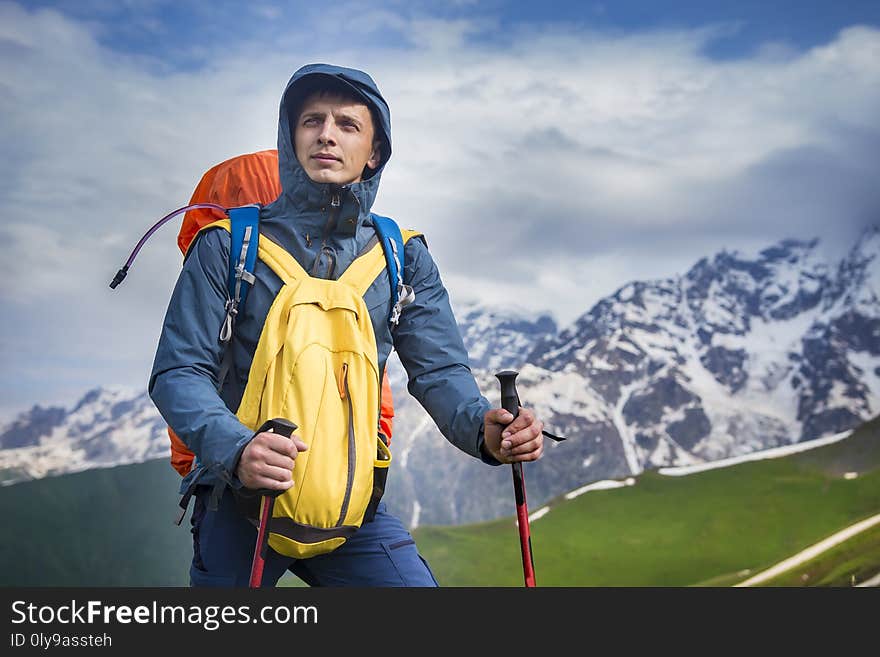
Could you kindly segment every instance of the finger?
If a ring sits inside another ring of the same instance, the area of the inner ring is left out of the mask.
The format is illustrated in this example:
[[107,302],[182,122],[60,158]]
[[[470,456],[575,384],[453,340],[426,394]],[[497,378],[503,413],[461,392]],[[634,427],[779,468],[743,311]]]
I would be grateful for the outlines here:
[[507,434],[511,435],[526,428],[534,423],[535,419],[533,411],[520,407],[519,413],[515,419],[507,426],[502,437],[508,437],[503,435]]
[[544,449],[543,442],[537,441],[527,444],[523,452],[512,453],[511,450],[502,450],[501,458],[504,462],[511,463],[518,462],[535,461],[541,457]]
[[257,477],[269,481],[273,481],[277,483],[287,483],[292,482],[292,474],[291,469],[287,468],[279,467],[267,464],[263,464],[257,471]]
[[262,437],[260,444],[266,449],[289,457],[295,459],[298,453],[309,448],[298,436],[293,435],[289,438],[278,434],[267,432],[258,436],[258,438]]
[[543,437],[540,436],[508,448],[502,448],[503,453],[507,456],[519,456],[542,450],[543,444]]
[[289,454],[291,439],[285,436],[271,432],[264,432],[257,435],[254,440],[258,441],[259,444],[270,450],[284,454]]
[[533,425],[502,439],[501,447],[508,449],[513,449],[539,438],[543,437],[540,429],[540,425]]
[[295,483],[291,480],[284,482],[265,477],[254,477],[250,483],[248,488],[257,489],[263,489],[284,491],[290,489]]
[[272,490],[286,490],[292,486],[293,482],[290,470],[269,466],[264,463],[253,463],[249,467],[243,468],[239,475],[242,482],[247,488],[254,489],[264,488]]
[[542,446],[536,450],[527,453],[521,454],[511,455],[509,458],[511,462],[530,462],[538,460],[542,456],[543,452],[543,446]]
[[494,409],[490,410],[486,417],[487,422],[503,427],[506,427],[514,419],[512,414],[502,408]]
[[295,465],[294,458],[286,454],[283,454],[269,450],[265,454],[262,460],[262,464],[273,467],[283,469],[288,471],[292,471]]
[[543,423],[538,421],[520,430],[513,433],[503,432],[501,446],[504,448],[514,448],[540,437],[542,438]]

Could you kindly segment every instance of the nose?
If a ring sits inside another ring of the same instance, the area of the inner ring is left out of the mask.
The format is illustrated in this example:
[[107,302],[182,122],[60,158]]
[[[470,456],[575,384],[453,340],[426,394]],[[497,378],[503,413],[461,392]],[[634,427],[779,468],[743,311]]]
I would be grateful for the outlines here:
[[323,122],[322,128],[318,136],[319,143],[326,145],[336,145],[335,131],[332,118],[329,118]]

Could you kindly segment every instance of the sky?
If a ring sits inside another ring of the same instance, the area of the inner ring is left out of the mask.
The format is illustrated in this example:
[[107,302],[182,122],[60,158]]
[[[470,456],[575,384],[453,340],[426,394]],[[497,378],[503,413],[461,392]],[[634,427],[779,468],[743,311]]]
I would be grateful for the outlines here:
[[330,3],[131,0],[82,0],[75,2],[0,2],[0,297],[5,319],[0,325],[0,420],[35,404],[70,406],[88,389],[103,385],[145,389],[167,302],[181,265],[175,221],[161,229],[142,250],[125,282],[114,291],[107,286],[139,238],[157,219],[187,202],[203,171],[233,155],[276,147],[278,104],[287,79],[304,63],[325,62],[364,69],[374,78],[392,108],[393,152],[374,209],[424,233],[455,306],[472,301],[510,307],[527,317],[549,311],[562,328],[629,281],[681,276],[699,259],[725,249],[751,254],[784,238],[817,239],[829,257],[841,257],[867,227],[880,221],[880,2],[545,2],[490,1]]

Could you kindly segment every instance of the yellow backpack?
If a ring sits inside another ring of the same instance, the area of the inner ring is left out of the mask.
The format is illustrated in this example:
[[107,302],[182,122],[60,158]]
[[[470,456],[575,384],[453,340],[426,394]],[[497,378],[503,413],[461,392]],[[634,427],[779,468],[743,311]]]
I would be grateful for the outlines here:
[[[244,425],[254,430],[271,418],[285,418],[298,426],[296,433],[309,447],[297,456],[292,474],[294,485],[275,499],[267,544],[278,553],[295,558],[306,558],[336,550],[359,528],[374,496],[374,482],[382,480],[375,493],[380,496],[392,454],[378,434],[381,384],[375,335],[363,295],[386,266],[386,257],[379,243],[355,260],[337,281],[312,277],[282,248],[266,238],[259,240],[258,257],[284,282],[268,312],[254,356],[243,396],[235,414]],[[229,220],[221,220],[203,228],[221,227],[230,230]],[[417,233],[405,230],[401,232],[404,243]]]

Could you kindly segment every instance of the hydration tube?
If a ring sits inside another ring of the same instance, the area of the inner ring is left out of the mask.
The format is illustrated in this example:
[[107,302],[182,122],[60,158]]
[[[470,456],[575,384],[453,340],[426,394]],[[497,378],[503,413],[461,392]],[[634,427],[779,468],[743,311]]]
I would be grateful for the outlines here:
[[119,270],[109,285],[111,289],[115,289],[125,278],[129,269],[138,253],[144,244],[155,232],[159,228],[171,219],[181,213],[192,209],[205,208],[218,210],[228,217],[228,212],[227,208],[211,203],[197,203],[182,207],[168,214],[153,225],[142,237],[132,251],[129,257],[125,263]]

